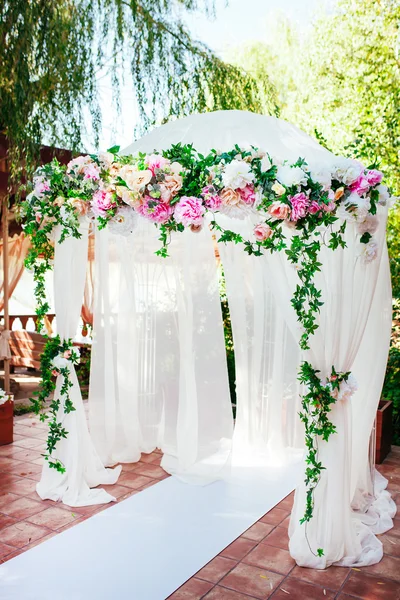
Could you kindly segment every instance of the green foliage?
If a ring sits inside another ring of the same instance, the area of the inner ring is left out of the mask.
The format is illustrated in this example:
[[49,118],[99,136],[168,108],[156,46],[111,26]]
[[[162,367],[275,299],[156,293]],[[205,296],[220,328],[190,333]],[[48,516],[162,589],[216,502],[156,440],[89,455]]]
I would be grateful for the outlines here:
[[242,68],[226,64],[204,45],[192,40],[182,21],[183,13],[201,10],[213,13],[213,0],[143,0],[139,1],[121,0],[5,0],[0,5],[0,33],[2,57],[0,63],[0,131],[5,133],[9,141],[9,159],[13,174],[17,175],[22,163],[29,169],[36,160],[39,145],[45,140],[77,150],[82,145],[82,134],[85,130],[85,112],[89,111],[96,140],[101,126],[97,80],[99,73],[111,75],[114,103],[118,108],[121,77],[125,66],[130,69],[142,131],[152,122],[196,112],[220,109],[241,109],[260,111],[270,92],[269,81],[262,87]]

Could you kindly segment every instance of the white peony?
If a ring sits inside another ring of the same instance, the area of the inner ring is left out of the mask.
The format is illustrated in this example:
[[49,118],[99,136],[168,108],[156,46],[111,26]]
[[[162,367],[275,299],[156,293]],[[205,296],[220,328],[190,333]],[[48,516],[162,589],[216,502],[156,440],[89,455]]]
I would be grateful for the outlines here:
[[356,206],[354,210],[354,214],[355,220],[359,223],[363,223],[368,216],[371,205],[369,197],[362,196],[364,197],[359,196],[356,192],[352,192],[348,197],[345,202],[346,206],[350,204]]
[[319,169],[312,170],[310,174],[313,181],[319,183],[323,188],[326,191],[330,189],[332,180],[331,171],[327,168],[321,168]]
[[70,363],[68,359],[60,355],[59,355],[54,358],[53,357],[52,363],[53,367],[59,370],[63,368],[68,368],[70,367]]
[[350,374],[347,381],[341,381],[337,397],[337,400],[342,401],[346,401],[350,400],[353,394],[357,391],[358,387],[357,382],[354,376]]
[[254,180],[254,175],[251,171],[250,167],[247,163],[242,160],[233,160],[232,162],[226,165],[224,171],[222,175],[222,179],[224,187],[233,189],[244,188],[249,184],[251,184]]
[[372,262],[376,259],[378,252],[378,246],[377,242],[373,239],[371,239],[364,247],[362,251],[362,257],[364,264],[368,264]]
[[261,171],[264,172],[268,171],[271,169],[272,165],[272,163],[268,155],[265,155],[260,162]]
[[375,215],[371,215],[369,212],[364,221],[358,224],[358,231],[361,235],[365,233],[369,233],[372,234],[377,230],[379,222],[378,217]]
[[137,225],[138,216],[133,209],[127,206],[128,207],[120,207],[117,211],[116,215],[109,221],[108,225],[109,229],[112,233],[117,234],[124,236],[128,236],[135,229]]
[[378,203],[383,206],[385,206],[389,203],[390,197],[390,195],[387,186],[381,184],[376,187],[379,193],[379,198]]
[[277,179],[279,182],[287,187],[302,185],[306,185],[308,179],[307,175],[304,170],[299,167],[292,167],[287,165],[283,165],[278,167],[277,172]]
[[338,157],[335,166],[334,175],[336,179],[342,182],[346,185],[350,185],[356,181],[364,170],[364,166],[359,162],[355,160],[342,157]]

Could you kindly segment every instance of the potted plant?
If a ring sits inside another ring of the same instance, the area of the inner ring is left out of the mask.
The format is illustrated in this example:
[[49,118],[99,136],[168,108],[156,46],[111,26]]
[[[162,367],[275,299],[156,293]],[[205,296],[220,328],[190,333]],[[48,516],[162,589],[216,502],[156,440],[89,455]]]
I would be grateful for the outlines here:
[[2,445],[11,444],[13,441],[13,395],[5,392],[4,390],[0,389],[0,446]]

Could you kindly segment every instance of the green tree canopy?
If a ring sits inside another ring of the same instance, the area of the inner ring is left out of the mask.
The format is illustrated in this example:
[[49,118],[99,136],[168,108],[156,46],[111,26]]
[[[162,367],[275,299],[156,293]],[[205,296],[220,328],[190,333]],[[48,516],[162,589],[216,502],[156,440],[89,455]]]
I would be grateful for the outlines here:
[[204,45],[192,40],[182,21],[185,12],[199,10],[213,11],[213,0],[0,0],[0,36],[2,41],[0,67],[0,130],[6,134],[10,143],[10,158],[13,165],[19,165],[22,157],[31,165],[38,145],[44,136],[53,142],[75,148],[80,146],[85,123],[85,110],[89,109],[95,134],[99,132],[101,121],[96,77],[100,69],[110,68],[116,99],[121,76],[121,64],[129,64],[143,130],[152,120],[199,111],[235,108],[260,111],[265,98],[260,98],[260,87],[242,68],[226,64]]

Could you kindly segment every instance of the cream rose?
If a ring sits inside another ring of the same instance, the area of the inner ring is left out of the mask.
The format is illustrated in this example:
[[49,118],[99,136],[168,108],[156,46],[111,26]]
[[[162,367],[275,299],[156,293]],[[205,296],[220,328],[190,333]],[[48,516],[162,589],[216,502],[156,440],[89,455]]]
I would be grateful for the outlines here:
[[236,191],[230,188],[224,188],[219,194],[223,204],[227,206],[235,206],[239,205],[241,201],[241,197],[239,193]]
[[87,214],[88,210],[88,203],[83,200],[79,198],[70,198],[69,201],[70,206],[81,216]]
[[151,170],[145,170],[141,171],[137,170],[134,166],[130,165],[126,165],[121,168],[119,173],[120,177],[124,180],[130,189],[134,191],[140,191],[149,183],[153,176]]
[[276,183],[270,188],[279,196],[280,196],[284,194],[286,190],[285,187],[278,182],[274,182]]
[[165,175],[164,186],[168,189],[172,196],[175,196],[182,187],[183,183],[183,179],[181,175],[178,174],[180,173],[174,173],[170,175]]
[[54,205],[61,207],[65,202],[67,200],[62,196],[58,196],[54,201]]

